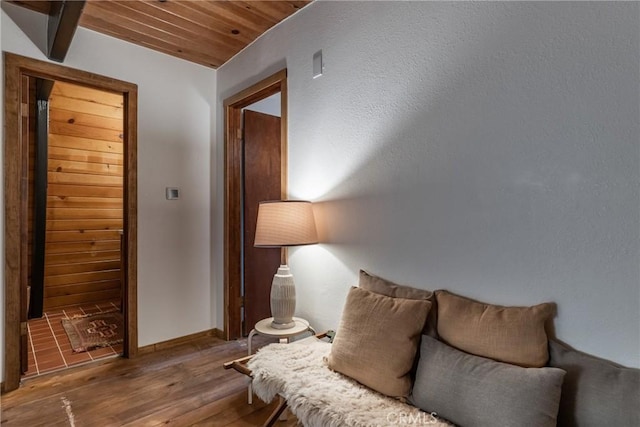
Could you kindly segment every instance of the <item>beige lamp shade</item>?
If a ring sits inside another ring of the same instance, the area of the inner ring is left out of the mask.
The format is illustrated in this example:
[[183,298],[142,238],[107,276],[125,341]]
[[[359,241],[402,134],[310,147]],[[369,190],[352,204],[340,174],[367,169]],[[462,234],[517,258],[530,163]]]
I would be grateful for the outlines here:
[[315,221],[311,201],[294,201],[285,200],[281,201],[265,201],[259,203],[254,247],[276,247],[306,245],[318,243]]

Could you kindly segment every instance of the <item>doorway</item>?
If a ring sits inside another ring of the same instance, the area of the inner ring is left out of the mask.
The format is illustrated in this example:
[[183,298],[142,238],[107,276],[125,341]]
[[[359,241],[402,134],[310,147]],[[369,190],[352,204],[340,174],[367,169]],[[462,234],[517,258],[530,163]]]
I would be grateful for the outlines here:
[[[88,174],[80,179],[84,184],[111,182],[110,195],[114,195],[115,181],[120,181],[120,219],[108,218],[68,218],[89,213],[86,207],[71,211],[48,212],[54,219],[67,220],[64,224],[51,221],[53,229],[44,232],[48,236],[59,232],[67,237],[56,242],[47,262],[53,262],[47,271],[61,273],[57,276],[81,275],[86,280],[86,264],[64,262],[72,257],[91,258],[101,251],[92,251],[83,255],[70,255],[82,247],[97,245],[106,250],[99,255],[109,258],[98,262],[106,262],[113,267],[115,253],[119,252],[117,273],[97,273],[102,283],[88,290],[88,280],[63,282],[60,276],[53,281],[58,288],[48,293],[48,301],[44,298],[46,290],[41,289],[42,300],[32,299],[36,304],[65,305],[64,299],[71,289],[80,289],[85,295],[72,297],[71,301],[84,305],[84,298],[89,294],[103,299],[104,305],[94,304],[98,310],[108,309],[115,297],[115,308],[121,309],[124,316],[124,340],[122,351],[126,357],[133,357],[137,352],[137,284],[136,280],[137,260],[137,190],[136,186],[137,164],[137,85],[13,54],[5,53],[5,281],[6,285],[5,300],[6,311],[5,326],[5,377],[3,393],[18,388],[21,374],[25,371],[28,344],[27,307],[31,254],[35,255],[35,245],[29,248],[30,223],[38,224],[30,214],[30,197],[37,194],[29,184],[29,165],[38,162],[29,157],[29,89],[33,80],[52,82],[52,89],[59,81],[61,90],[89,91],[94,90],[105,91],[120,98],[122,103],[122,129],[102,131],[111,138],[121,138],[122,165],[116,165],[117,161],[108,161],[121,171],[119,179],[104,172],[105,165],[92,164],[83,168],[102,170],[104,177],[92,177]],[[50,204],[89,203],[86,193],[70,195],[58,194],[55,179],[78,181],[78,176],[64,175],[65,168],[80,167],[77,163],[63,163],[48,172],[53,199]],[[97,114],[90,114],[55,123],[51,121],[51,131],[60,133],[62,128],[71,126],[75,120],[95,121]],[[73,151],[61,153],[59,145],[53,151],[66,158],[53,160],[71,162],[74,156],[88,156],[78,147],[66,147]],[[86,145],[91,143],[84,133],[90,131],[85,127],[75,126],[76,141]],[[114,238],[107,244],[96,237],[97,230]],[[110,222],[95,229],[89,226],[97,221]],[[109,213],[99,213],[102,217],[116,215],[117,208]],[[38,309],[31,307],[32,317],[37,317]],[[87,191],[76,185],[73,191]],[[63,99],[62,93],[57,93],[56,98]],[[67,98],[83,98],[76,94]],[[55,171],[64,173],[56,177]]]
[[[26,117],[29,160],[28,213],[28,257],[27,304],[29,308],[27,358],[27,369],[23,369],[24,377],[32,377],[106,357],[121,355],[124,332],[122,317],[121,243],[123,220],[123,147],[124,111],[122,94],[66,82],[24,77],[29,88],[29,106]],[[73,328],[84,323],[103,322],[103,326],[94,332],[95,342],[84,345]]]
[[[225,119],[225,154],[224,237],[224,258],[225,298],[224,335],[227,340],[244,337],[258,318],[268,317],[268,291],[281,256],[279,249],[260,249],[260,255],[251,255],[250,265],[245,265],[246,255],[253,250],[251,227],[253,215],[257,215],[257,202],[267,199],[285,199],[287,192],[287,98],[286,70],[282,70],[224,101]],[[261,139],[257,141],[258,146],[250,148],[251,153],[246,152],[244,132],[248,123],[260,130],[275,126],[268,116],[250,113],[249,123],[242,110],[275,94],[280,94],[279,138],[268,143],[279,159],[274,162],[273,157],[261,152],[260,144],[267,143]],[[247,159],[253,171],[246,173],[245,166]],[[246,192],[250,184],[252,194],[246,199]],[[256,275],[260,280],[260,285],[255,281]],[[252,205],[245,207],[245,200]],[[245,277],[248,272],[252,277]]]
[[[270,293],[273,274],[278,269],[281,259],[281,248],[254,248],[254,239],[256,228],[259,202],[267,200],[277,200],[281,198],[281,140],[280,93],[257,102],[243,109],[243,132],[242,183],[243,205],[242,209],[243,241],[242,261],[243,267],[242,288],[243,306],[241,310],[242,334],[246,337],[257,322],[271,316],[270,303]],[[270,108],[277,102],[276,108]]]

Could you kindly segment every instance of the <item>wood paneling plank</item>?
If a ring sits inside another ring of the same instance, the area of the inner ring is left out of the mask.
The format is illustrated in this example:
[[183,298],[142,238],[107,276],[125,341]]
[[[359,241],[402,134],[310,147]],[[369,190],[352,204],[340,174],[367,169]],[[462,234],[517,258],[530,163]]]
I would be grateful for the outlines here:
[[70,98],[63,96],[52,94],[49,100],[51,104],[60,109],[103,116],[109,118],[123,120],[123,110],[121,106],[105,105],[81,99]]
[[50,208],[82,208],[97,209],[95,208],[104,209],[122,209],[122,198],[110,198],[94,197],[48,196],[47,205]]
[[[104,32],[121,39],[130,40],[136,40],[136,43],[145,46],[151,46],[155,49],[176,56],[183,56],[188,55],[192,61],[205,65],[212,66],[210,59],[214,59],[216,66],[221,64],[235,53],[232,49],[211,51],[206,52],[206,46],[194,45],[185,40],[168,33],[134,20],[127,20],[120,16],[118,20],[113,19],[118,15],[108,10],[108,5],[104,5],[100,2],[90,3],[92,9],[97,10],[86,12],[82,19],[82,25],[88,28],[97,27],[105,28]],[[105,27],[106,22],[110,22],[109,27]]]
[[68,243],[87,242],[93,242],[97,240],[112,240],[120,238],[120,230],[73,230],[71,231],[47,231],[46,241],[49,243],[59,243],[64,242]]
[[67,275],[49,276],[45,278],[45,286],[52,285],[52,286],[61,285],[68,285],[76,283],[80,283],[96,281],[113,280],[118,280],[120,277],[120,270],[110,270],[108,271],[92,272],[72,274]]
[[48,180],[50,184],[57,184],[89,186],[123,187],[123,177],[118,177],[99,175],[92,175],[58,172],[48,172]]
[[91,209],[73,208],[62,208],[56,207],[47,209],[47,220],[53,221],[54,220],[83,219],[122,219],[122,209],[113,209],[95,208]]
[[103,175],[118,176],[122,177],[123,175],[124,167],[120,165],[105,163],[90,163],[74,161],[57,160],[53,159],[48,161],[48,170],[52,172],[80,173],[84,174]]
[[123,226],[123,219],[94,220],[90,220],[57,220],[47,221],[47,232],[54,231],[77,231],[81,232],[89,230],[121,230]]
[[50,119],[52,122],[56,122],[86,126],[102,129],[116,130],[122,132],[123,126],[123,120],[120,118],[116,119],[98,115],[65,110],[58,108],[54,108],[50,113]]
[[[64,264],[47,266],[45,270],[45,276],[48,277],[70,275],[74,274],[107,271],[111,271],[120,269],[120,259],[116,260],[106,261],[85,262],[74,264]],[[50,283],[49,287],[54,286],[62,285],[65,283],[58,283],[52,286]]]
[[73,123],[54,121],[50,121],[49,126],[49,132],[53,135],[70,136],[110,142],[122,143],[123,136],[121,130],[115,130],[95,127]]
[[45,310],[51,309],[57,307],[62,307],[77,304],[87,304],[97,302],[115,300],[120,299],[120,288],[114,289],[95,291],[83,293],[76,293],[69,295],[50,297],[45,298],[45,305],[44,303]]
[[52,160],[75,161],[89,163],[124,165],[123,156],[119,153],[110,153],[77,149],[65,148],[50,146],[49,149],[49,159]]
[[96,291],[110,290],[119,289],[121,285],[119,280],[110,280],[105,281],[98,281],[87,283],[82,283],[69,285],[55,286],[50,286],[45,289],[45,298],[50,297],[62,297],[67,295],[80,294]]
[[53,242],[47,242],[46,249],[47,254],[59,254],[63,253],[65,254],[81,252],[102,251],[119,250],[120,246],[120,240],[101,240],[97,241],[93,241],[79,242],[65,242],[61,243]]
[[105,141],[79,137],[66,136],[54,134],[49,134],[49,147],[59,147],[68,148],[76,150],[80,150],[95,151],[107,153],[114,153],[123,154],[123,145],[121,142],[111,141]]
[[[253,40],[245,36],[231,34],[231,28],[227,28],[214,16],[184,8],[186,2],[166,2],[169,4],[159,4],[159,2],[150,2],[139,1],[135,2],[123,2],[117,3],[113,2],[106,5],[116,13],[130,15],[138,20],[181,38],[185,41],[202,46],[199,50],[206,51],[206,46],[213,50],[221,50],[241,49],[248,43]],[[261,34],[254,31],[254,38]]]
[[119,198],[123,197],[123,188],[119,187],[107,187],[78,185],[69,185],[49,183],[48,190],[48,196],[67,197],[87,197],[108,198]]
[[[117,250],[107,251],[92,251],[72,253],[67,253],[55,254],[47,253],[46,259],[49,270],[52,266],[71,264],[90,263],[102,262],[103,265],[107,261],[120,263],[120,253],[119,248]],[[96,266],[92,267],[96,270],[119,268],[119,265],[113,265],[113,264],[107,268]]]
[[[51,93],[57,97],[72,98],[77,100],[86,101],[92,104],[96,104],[105,105],[121,109],[123,108],[123,97],[122,93],[111,92],[106,90],[100,90],[81,85],[64,83],[65,82],[56,82]],[[79,111],[77,108],[71,111]]]

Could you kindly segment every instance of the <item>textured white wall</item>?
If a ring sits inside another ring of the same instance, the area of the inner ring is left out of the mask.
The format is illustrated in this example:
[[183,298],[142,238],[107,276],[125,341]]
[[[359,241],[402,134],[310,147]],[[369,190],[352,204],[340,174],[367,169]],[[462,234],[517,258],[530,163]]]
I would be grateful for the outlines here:
[[[210,220],[212,141],[215,111],[215,71],[81,28],[76,33],[64,65],[131,82],[137,84],[139,93],[138,114],[138,285],[139,345],[142,346],[209,329],[214,326],[210,271]],[[45,41],[46,21],[45,16],[3,2],[1,50],[46,60],[39,47]],[[166,186],[180,187],[181,195],[178,201],[165,201]],[[4,309],[4,299],[0,305]]]
[[245,110],[249,110],[266,114],[279,117],[281,116],[281,97],[280,93],[278,93],[256,102],[252,104],[245,108]]
[[[289,260],[298,285],[298,315],[308,317],[318,329],[336,328],[348,287],[356,283],[359,267],[393,280],[426,288],[445,288],[492,303],[522,306],[552,300],[558,304],[556,335],[576,348],[632,366],[640,366],[640,208],[639,107],[640,3],[403,2],[318,2],[312,4],[268,33],[217,71],[218,102],[286,65],[289,73],[289,179],[290,197],[315,200],[326,244],[294,250]],[[218,324],[222,326],[222,242],[216,242],[214,253]],[[222,235],[222,156],[216,165],[219,196],[214,205],[214,235]],[[326,72],[320,79],[312,80],[312,54],[322,48]],[[217,153],[222,154],[222,110],[218,108]]]

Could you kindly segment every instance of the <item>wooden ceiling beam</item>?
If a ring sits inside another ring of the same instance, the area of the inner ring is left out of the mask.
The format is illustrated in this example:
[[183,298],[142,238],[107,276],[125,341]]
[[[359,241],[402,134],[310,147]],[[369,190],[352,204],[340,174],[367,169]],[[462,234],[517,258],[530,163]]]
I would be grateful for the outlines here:
[[79,22],[81,14],[85,4],[85,0],[64,0],[60,1],[53,1],[49,12],[47,36],[47,57],[52,60],[62,63],[68,51]]

